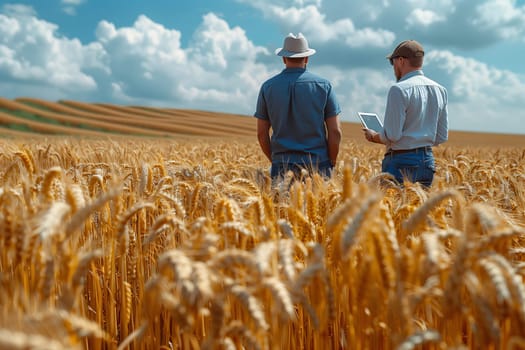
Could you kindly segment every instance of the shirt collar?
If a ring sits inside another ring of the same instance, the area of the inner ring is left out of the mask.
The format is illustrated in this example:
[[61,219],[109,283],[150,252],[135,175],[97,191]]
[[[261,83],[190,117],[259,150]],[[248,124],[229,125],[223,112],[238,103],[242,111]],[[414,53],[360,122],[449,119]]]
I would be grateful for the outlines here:
[[286,68],[282,71],[285,73],[289,73],[302,72],[306,71],[306,68]]
[[408,73],[403,76],[398,82],[403,81],[409,78],[420,75],[424,75],[423,71],[419,69],[420,70],[415,70]]

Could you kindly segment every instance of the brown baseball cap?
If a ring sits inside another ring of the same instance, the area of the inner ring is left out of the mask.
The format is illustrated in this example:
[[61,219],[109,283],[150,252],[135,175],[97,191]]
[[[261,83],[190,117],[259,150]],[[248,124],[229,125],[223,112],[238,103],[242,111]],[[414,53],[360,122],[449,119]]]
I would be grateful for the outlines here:
[[394,57],[399,57],[399,56],[408,58],[415,57],[424,57],[424,50],[421,44],[414,40],[407,40],[400,43],[394,50],[390,55],[386,56],[387,59],[390,59]]

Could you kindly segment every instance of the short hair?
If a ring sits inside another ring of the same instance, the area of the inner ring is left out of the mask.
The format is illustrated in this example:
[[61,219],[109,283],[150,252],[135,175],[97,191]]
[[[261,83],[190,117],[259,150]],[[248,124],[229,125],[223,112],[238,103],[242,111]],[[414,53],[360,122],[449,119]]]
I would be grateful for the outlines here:
[[418,68],[423,66],[423,56],[418,56],[414,57],[410,57],[406,58],[409,62],[411,67]]
[[308,57],[283,57],[287,59],[285,60],[290,60],[290,62],[297,63],[302,62]]

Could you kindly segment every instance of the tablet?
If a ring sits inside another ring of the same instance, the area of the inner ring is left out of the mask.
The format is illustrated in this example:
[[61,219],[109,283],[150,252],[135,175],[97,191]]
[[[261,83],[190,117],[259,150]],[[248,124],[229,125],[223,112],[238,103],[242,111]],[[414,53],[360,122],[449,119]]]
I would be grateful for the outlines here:
[[358,115],[362,124],[365,128],[373,130],[377,132],[381,132],[383,128],[383,125],[381,121],[375,113],[370,113],[358,112]]

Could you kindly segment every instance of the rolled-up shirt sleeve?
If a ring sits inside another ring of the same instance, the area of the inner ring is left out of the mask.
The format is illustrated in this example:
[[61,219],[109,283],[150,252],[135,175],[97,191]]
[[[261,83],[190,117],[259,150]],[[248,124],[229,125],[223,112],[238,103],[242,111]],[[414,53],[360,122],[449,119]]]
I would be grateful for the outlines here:
[[382,142],[388,147],[391,144],[399,140],[402,136],[403,127],[406,117],[406,111],[407,107],[403,92],[398,86],[392,86],[389,91],[387,101],[384,118],[384,126],[382,132],[379,134]]
[[341,112],[341,108],[331,85],[329,85],[327,97],[327,102],[325,107],[324,116],[325,119],[339,115]]

